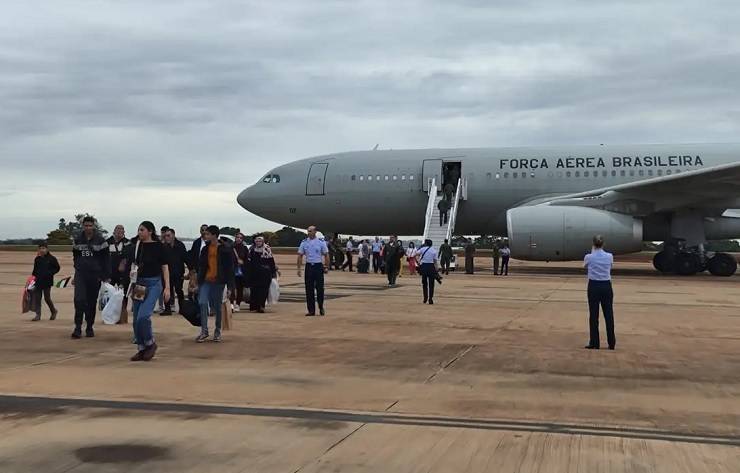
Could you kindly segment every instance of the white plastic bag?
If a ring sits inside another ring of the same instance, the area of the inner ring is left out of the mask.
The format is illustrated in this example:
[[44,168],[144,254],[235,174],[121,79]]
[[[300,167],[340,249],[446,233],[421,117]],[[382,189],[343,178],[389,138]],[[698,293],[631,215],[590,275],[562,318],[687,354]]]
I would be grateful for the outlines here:
[[120,320],[124,296],[123,288],[105,283],[105,287],[107,296],[107,301],[101,313],[101,316],[104,324],[112,325],[117,324]]
[[268,294],[267,303],[270,305],[274,305],[279,302],[280,294],[280,288],[278,280],[274,277],[271,282]]
[[104,283],[101,284],[98,296],[98,310],[101,311],[103,310],[108,301],[109,295],[109,290],[106,286],[114,287],[108,283]]

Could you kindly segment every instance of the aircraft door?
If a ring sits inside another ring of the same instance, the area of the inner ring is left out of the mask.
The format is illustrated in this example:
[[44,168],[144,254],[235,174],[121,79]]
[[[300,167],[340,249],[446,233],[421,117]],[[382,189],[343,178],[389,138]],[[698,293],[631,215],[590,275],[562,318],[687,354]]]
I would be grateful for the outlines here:
[[317,195],[325,195],[325,183],[328,163],[313,163],[309,170],[306,187],[306,196]]
[[435,179],[438,190],[441,190],[442,186],[442,176],[441,172],[442,170],[443,160],[438,159],[423,160],[422,181],[423,191],[428,192],[430,187],[430,183],[433,177]]

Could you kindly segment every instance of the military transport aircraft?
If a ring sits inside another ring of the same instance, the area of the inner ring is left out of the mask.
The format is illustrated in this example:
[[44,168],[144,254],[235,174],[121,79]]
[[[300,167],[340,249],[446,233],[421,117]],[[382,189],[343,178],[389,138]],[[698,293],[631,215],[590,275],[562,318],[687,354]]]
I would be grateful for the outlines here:
[[[609,250],[616,254],[640,252],[643,241],[665,241],[664,250],[656,254],[653,262],[657,270],[689,275],[706,270],[715,275],[728,276],[735,273],[738,264],[731,254],[706,252],[704,246],[708,240],[740,238],[740,218],[736,218],[740,204],[740,144],[600,145],[593,146],[357,151],[314,157],[279,166],[239,194],[238,203],[248,211],[281,224],[297,227],[316,225],[325,233],[425,235],[438,243],[454,234],[508,234],[513,258],[548,261],[581,259],[590,248],[593,234],[604,234]],[[437,203],[446,196],[452,203],[448,222],[440,226]]]

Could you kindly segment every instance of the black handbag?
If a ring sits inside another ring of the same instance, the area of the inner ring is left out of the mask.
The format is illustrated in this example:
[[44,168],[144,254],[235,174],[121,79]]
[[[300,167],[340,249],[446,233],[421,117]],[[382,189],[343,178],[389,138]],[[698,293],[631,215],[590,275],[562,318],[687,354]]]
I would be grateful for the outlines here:
[[179,312],[190,324],[197,327],[201,327],[200,309],[199,304],[197,298],[197,294],[194,294],[183,301],[182,305]]

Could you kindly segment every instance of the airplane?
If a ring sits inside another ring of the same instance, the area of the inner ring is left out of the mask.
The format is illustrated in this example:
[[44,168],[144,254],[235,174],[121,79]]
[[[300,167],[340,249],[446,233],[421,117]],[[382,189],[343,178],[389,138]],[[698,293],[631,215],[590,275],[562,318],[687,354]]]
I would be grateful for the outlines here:
[[[239,194],[236,201],[246,210],[276,223],[303,228],[314,224],[325,233],[364,234],[433,235],[437,246],[443,237],[454,235],[507,235],[512,257],[525,260],[546,261],[580,260],[590,249],[593,235],[603,234],[609,251],[617,255],[641,251],[643,241],[664,241],[664,249],[656,254],[652,262],[659,272],[689,275],[708,270],[712,275],[731,276],[738,269],[734,255],[705,251],[707,241],[740,238],[740,170],[740,144],[649,144],[641,145],[586,145],[567,147],[522,147],[354,151],[311,157],[277,167]],[[448,224],[441,224],[441,232],[437,230],[437,204],[447,192],[454,200]]]

